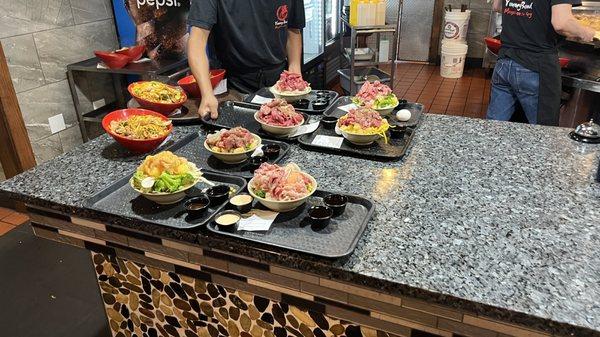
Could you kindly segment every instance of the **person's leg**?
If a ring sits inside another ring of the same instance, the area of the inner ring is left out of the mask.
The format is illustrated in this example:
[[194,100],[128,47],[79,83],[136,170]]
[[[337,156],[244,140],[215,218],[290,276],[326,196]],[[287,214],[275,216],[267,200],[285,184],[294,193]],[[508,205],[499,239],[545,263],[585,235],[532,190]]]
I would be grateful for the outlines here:
[[492,78],[492,84],[490,101],[487,113],[487,119],[496,120],[509,121],[514,112],[516,98],[510,85],[509,79],[510,69],[512,63],[510,59],[504,58],[498,60],[498,63],[496,64]]
[[513,87],[516,95],[521,105],[530,124],[537,124],[539,95],[539,73],[530,70],[522,66],[515,62],[513,67],[514,75]]

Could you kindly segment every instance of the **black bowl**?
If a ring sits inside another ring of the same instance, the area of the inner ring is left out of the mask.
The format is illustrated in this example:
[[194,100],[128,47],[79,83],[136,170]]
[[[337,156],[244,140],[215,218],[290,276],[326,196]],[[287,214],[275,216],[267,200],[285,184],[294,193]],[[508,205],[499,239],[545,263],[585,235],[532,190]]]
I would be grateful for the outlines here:
[[407,126],[396,126],[390,128],[390,134],[391,138],[396,139],[402,139],[404,136],[407,128],[405,127]]
[[329,100],[330,96],[330,92],[326,91],[316,91],[315,93],[317,98],[320,99],[322,98],[327,99]]
[[292,107],[293,106],[298,109],[307,109],[310,103],[310,101],[306,99],[300,99],[292,103]]
[[[242,214],[245,214],[251,211],[254,199],[249,195],[247,194],[240,194],[230,199],[230,201],[231,207],[235,209]],[[250,202],[243,204],[235,204],[233,203],[234,199],[239,198],[243,198],[241,197],[245,196],[249,197]]]
[[[227,210],[229,211],[224,211],[217,214],[214,219],[215,224],[216,224],[219,231],[228,232],[234,232],[237,230],[237,226],[239,222],[241,219],[241,215],[239,212],[231,210]],[[218,222],[217,222],[221,216],[226,215],[230,215],[228,214],[234,215],[238,217],[238,221],[234,223],[227,225],[223,225]]]
[[326,116],[322,118],[320,123],[323,128],[328,129],[334,129],[337,123],[338,119],[338,118],[331,116]]
[[322,99],[318,99],[314,101],[313,100],[312,106],[314,110],[322,110],[326,109],[329,104],[329,100]]
[[209,199],[210,199],[210,203],[213,205],[219,205],[227,201],[229,197],[230,187],[226,185],[218,185],[207,189],[206,194]]
[[330,207],[326,206],[312,206],[308,212],[308,217],[312,225],[317,229],[322,229],[326,227],[330,222],[333,215],[333,211]]
[[268,144],[263,146],[263,152],[265,156],[269,159],[273,160],[277,158],[280,154],[281,148],[281,146],[276,144]]
[[325,205],[332,209],[333,213],[333,217],[337,217],[343,214],[346,208],[348,201],[348,197],[343,195],[337,194],[330,194],[323,199]]
[[253,172],[257,169],[264,163],[268,161],[268,158],[265,156],[254,156],[256,157],[251,157],[248,161],[247,167],[248,167],[251,172]]
[[184,203],[184,207],[189,215],[194,216],[199,216],[207,210],[210,205],[210,199],[205,195],[199,195],[201,196],[194,197],[188,200]]

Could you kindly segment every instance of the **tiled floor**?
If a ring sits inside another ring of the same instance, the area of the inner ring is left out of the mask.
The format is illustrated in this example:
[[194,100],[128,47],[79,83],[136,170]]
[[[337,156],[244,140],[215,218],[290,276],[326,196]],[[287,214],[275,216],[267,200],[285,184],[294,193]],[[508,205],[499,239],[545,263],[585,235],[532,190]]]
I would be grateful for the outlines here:
[[28,222],[29,218],[25,215],[10,209],[0,207],[0,237],[16,227]]
[[427,111],[431,113],[480,118],[484,119],[489,101],[490,79],[485,69],[466,69],[463,77],[459,79],[450,79],[442,78],[439,73],[439,67],[427,65],[409,64],[398,64],[397,68],[394,91],[398,97],[424,104]]
[[[395,84],[394,91],[398,97],[410,101],[424,104],[427,112],[431,113],[452,115],[479,118],[485,117],[489,101],[490,85],[490,78],[485,70],[480,68],[474,69],[466,69],[462,78],[458,79],[445,79],[440,76],[440,70],[438,66],[402,63],[396,66]],[[337,86],[333,88],[341,93],[341,88]]]

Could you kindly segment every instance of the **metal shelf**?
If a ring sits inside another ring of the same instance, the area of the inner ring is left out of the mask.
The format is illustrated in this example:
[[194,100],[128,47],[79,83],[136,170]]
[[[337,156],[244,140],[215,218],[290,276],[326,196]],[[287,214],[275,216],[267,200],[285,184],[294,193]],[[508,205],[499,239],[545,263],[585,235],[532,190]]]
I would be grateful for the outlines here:
[[356,31],[359,34],[383,33],[396,33],[396,26],[389,24],[384,25],[366,26],[355,26],[351,25],[346,17],[342,17],[341,22],[351,29]]
[[[357,91],[357,84],[354,80],[357,68],[374,67],[378,68],[383,65],[391,65],[390,80],[389,85],[392,90],[394,86],[395,68],[394,64],[397,54],[397,45],[398,33],[397,26],[390,24],[374,26],[361,26],[359,27],[350,25],[349,20],[347,16],[341,15],[340,26],[341,37],[340,50],[343,57],[349,64],[349,74],[350,82],[349,87],[350,95],[354,95]],[[376,45],[373,49],[375,55],[372,61],[357,61],[355,57],[355,51],[357,48],[357,35],[375,34],[376,40]],[[383,62],[379,62],[381,34],[392,34],[390,45],[390,56],[388,61]],[[344,32],[350,32],[350,46],[349,44],[350,53],[345,52],[346,47],[344,41]],[[397,23],[399,19],[399,10],[397,16]]]

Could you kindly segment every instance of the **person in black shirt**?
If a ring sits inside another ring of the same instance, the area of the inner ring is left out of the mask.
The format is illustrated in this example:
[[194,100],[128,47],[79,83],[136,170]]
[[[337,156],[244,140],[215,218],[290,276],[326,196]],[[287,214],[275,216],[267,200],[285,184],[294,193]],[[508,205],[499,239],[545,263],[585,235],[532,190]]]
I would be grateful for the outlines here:
[[581,0],[494,0],[494,9],[502,14],[502,32],[500,38],[502,45],[492,78],[492,89],[487,118],[497,120],[510,120],[515,110],[516,101],[518,100],[531,124],[558,125],[560,108],[561,78],[557,46],[561,36],[587,42],[594,40],[595,31],[578,23],[572,13],[572,7],[581,5]]
[[188,21],[191,27],[188,43],[188,58],[191,69],[200,86],[202,99],[198,113],[203,117],[210,114],[211,118],[218,118],[218,103],[210,84],[209,63],[206,51],[207,42],[210,34],[215,48],[216,56],[228,73],[228,85],[239,92],[246,93],[256,91],[262,87],[273,85],[286,67],[286,58],[288,71],[301,74],[302,44],[301,30],[305,27],[304,0],[192,0]]

